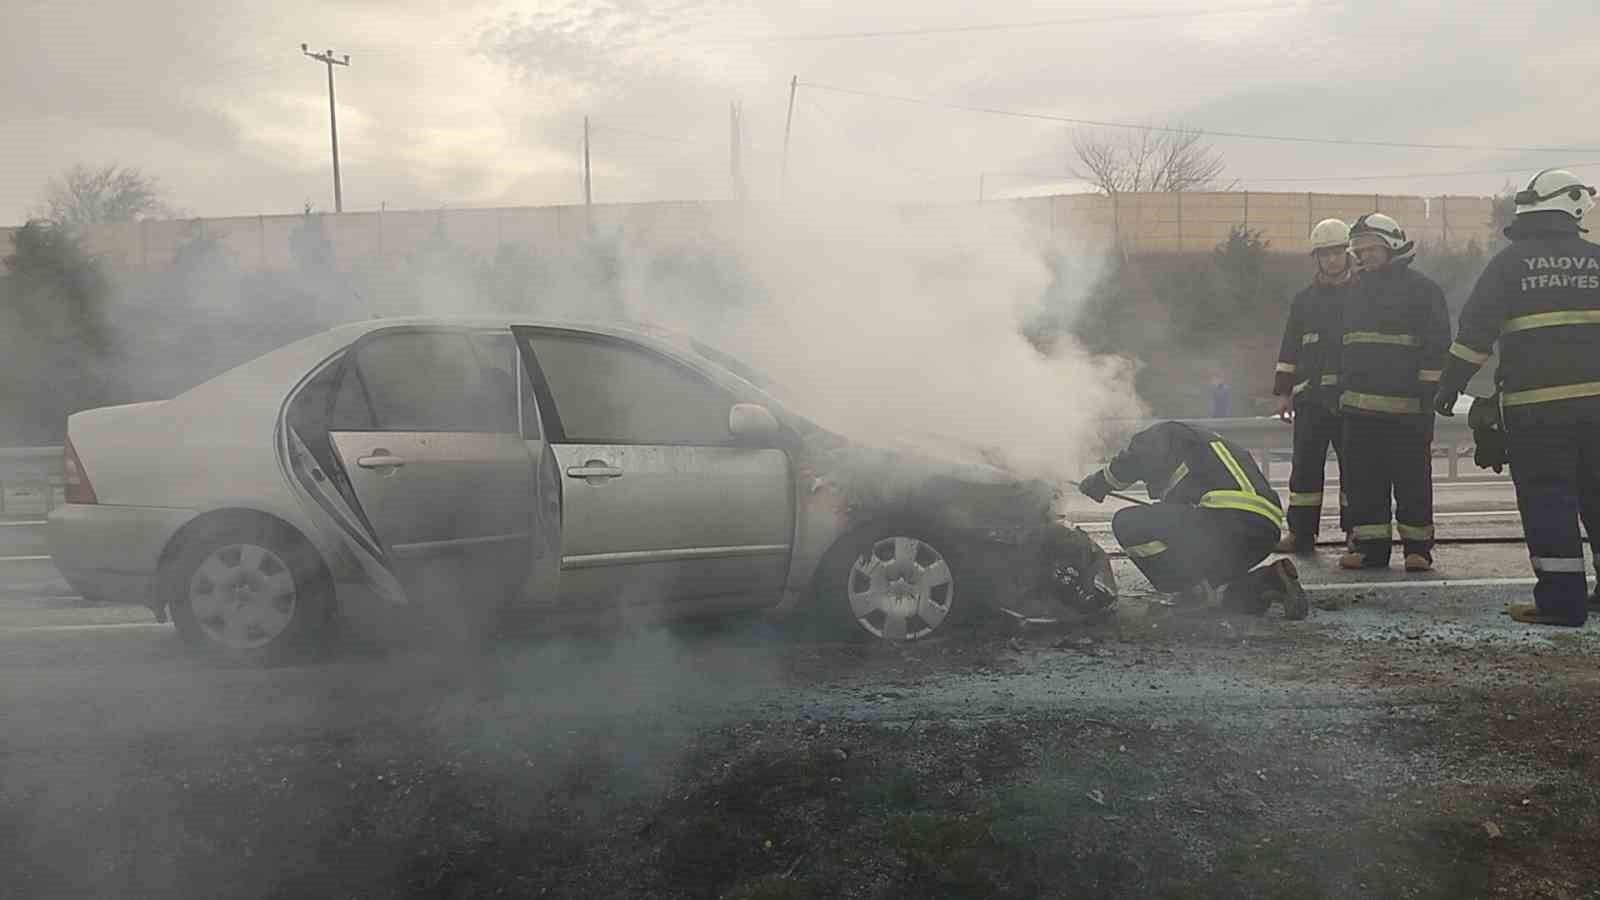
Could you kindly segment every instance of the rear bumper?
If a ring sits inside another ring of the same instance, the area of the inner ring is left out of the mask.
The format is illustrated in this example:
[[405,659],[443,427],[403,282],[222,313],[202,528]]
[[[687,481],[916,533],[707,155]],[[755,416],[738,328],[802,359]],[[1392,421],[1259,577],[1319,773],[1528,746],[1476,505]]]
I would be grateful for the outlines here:
[[161,552],[178,529],[197,515],[191,510],[164,508],[67,504],[56,508],[48,517],[48,545],[54,563],[68,583],[83,596],[103,602],[125,602],[152,605],[153,590]]

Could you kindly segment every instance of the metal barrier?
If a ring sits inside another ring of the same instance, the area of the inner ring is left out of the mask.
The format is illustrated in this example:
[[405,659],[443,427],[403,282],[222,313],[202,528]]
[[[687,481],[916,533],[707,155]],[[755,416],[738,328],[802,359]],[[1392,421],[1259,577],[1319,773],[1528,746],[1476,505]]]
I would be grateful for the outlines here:
[[9,518],[24,518],[41,517],[64,502],[64,483],[61,447],[17,447],[13,448],[0,448],[0,515]]
[[[1272,467],[1277,456],[1287,467],[1292,449],[1292,426],[1275,417],[1252,418],[1188,419],[1182,420],[1215,432],[1250,450],[1269,481],[1273,476]],[[1435,418],[1434,453],[1436,458],[1443,456],[1447,462],[1444,472],[1434,470],[1435,481],[1485,481],[1508,480],[1506,476],[1479,469],[1471,462],[1474,446],[1472,433],[1463,414],[1451,418],[1439,417]],[[1468,470],[1464,475],[1460,461],[1464,458],[1468,460]],[[1156,419],[1142,423],[1139,428],[1154,424]]]

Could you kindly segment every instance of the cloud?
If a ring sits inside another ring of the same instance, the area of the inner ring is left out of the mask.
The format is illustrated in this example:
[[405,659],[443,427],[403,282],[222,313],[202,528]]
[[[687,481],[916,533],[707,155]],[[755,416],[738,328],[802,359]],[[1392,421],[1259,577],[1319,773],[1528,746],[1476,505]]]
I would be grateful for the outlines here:
[[[739,38],[1039,19],[1041,11],[1026,0],[886,2],[869,5],[568,0],[538,8],[496,0],[460,4],[431,0],[253,3],[231,0],[106,5],[63,0],[27,6],[0,36],[0,103],[16,155],[0,177],[0,219],[19,219],[47,177],[71,162],[123,161],[163,176],[178,206],[206,215],[292,211],[308,198],[328,207],[325,73],[298,53],[301,40],[352,54],[352,67],[337,71],[348,208],[575,201],[582,116],[596,124],[596,186],[606,200],[714,197],[727,189],[727,103],[743,100],[759,188],[776,188],[790,77],[887,93],[1089,118],[1337,137],[1507,145],[1600,145],[1600,131],[1587,115],[1589,33],[1600,17],[1589,0],[1542,0],[1516,7],[1401,0],[1384,4],[1332,3],[1273,12],[876,40],[795,41]],[[1070,162],[1070,127],[801,90],[789,148],[794,190],[948,201],[974,196],[979,172],[1064,167]],[[1550,155],[1342,148],[1219,140],[1233,174],[1247,179],[1543,165]],[[1361,183],[1359,191],[1480,193],[1498,189],[1503,175]],[[1273,183],[1284,190],[1349,189],[1345,182]],[[1184,0],[1167,8],[1215,8],[1215,0]]]

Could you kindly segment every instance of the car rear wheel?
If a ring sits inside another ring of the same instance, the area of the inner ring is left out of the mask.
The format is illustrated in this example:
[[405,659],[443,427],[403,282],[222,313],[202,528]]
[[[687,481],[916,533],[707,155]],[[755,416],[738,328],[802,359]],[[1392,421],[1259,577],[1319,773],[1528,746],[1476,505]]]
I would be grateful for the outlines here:
[[163,583],[176,627],[190,646],[220,660],[255,664],[279,663],[319,646],[330,625],[331,584],[315,551],[286,528],[249,524],[226,528],[186,544],[163,574]]
[[956,564],[947,554],[954,549],[950,540],[936,535],[929,529],[912,523],[869,528],[839,540],[820,569],[817,594],[814,599],[821,622],[832,630],[856,637],[870,636],[894,642],[921,640],[942,632],[961,619],[962,610]]

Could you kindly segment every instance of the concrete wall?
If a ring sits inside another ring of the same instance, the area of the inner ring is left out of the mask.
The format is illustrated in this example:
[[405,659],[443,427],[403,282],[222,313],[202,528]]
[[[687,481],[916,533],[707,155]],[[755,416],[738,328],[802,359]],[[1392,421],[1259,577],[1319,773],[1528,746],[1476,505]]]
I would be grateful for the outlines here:
[[[1310,227],[1325,217],[1349,220],[1375,210],[1394,216],[1414,239],[1433,245],[1489,242],[1491,198],[1229,192],[1133,194],[1115,198],[1083,194],[991,202],[1013,206],[1047,240],[1122,246],[1126,253],[1210,252],[1237,224],[1260,230],[1273,251],[1305,253]],[[331,244],[336,264],[403,256],[443,237],[453,246],[488,257],[505,245],[542,247],[571,245],[592,229],[606,234],[621,229],[644,239],[668,233],[680,241],[705,228],[712,213],[710,205],[690,203],[566,206],[351,213],[315,216]],[[292,236],[307,223],[302,215],[136,222],[93,227],[85,234],[90,249],[115,269],[157,270],[170,265],[181,246],[202,236],[217,239],[240,269],[275,270],[293,266]],[[10,228],[0,230],[0,248],[9,249]]]

